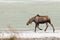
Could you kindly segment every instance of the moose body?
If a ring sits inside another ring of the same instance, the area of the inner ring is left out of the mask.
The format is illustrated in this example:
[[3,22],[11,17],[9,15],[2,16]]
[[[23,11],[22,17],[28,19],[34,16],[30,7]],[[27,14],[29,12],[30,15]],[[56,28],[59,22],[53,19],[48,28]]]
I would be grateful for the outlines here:
[[46,27],[44,31],[46,31],[48,27],[48,23],[52,26],[53,30],[54,33],[55,30],[53,24],[52,24],[50,19],[49,16],[40,16],[39,14],[29,19],[29,22],[28,20],[27,25],[31,24],[33,21],[35,24],[35,30],[34,30],[36,33],[36,29],[37,27],[40,31],[41,30],[43,29],[39,28],[39,24],[43,24],[46,23]]

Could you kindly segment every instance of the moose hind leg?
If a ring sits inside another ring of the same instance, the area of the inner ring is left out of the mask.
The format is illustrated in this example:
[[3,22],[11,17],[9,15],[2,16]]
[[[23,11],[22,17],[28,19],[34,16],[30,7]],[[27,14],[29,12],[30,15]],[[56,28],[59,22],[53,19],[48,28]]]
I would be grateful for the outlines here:
[[44,31],[46,31],[48,27],[48,23],[46,23],[46,27]]
[[54,33],[55,31],[53,24],[50,23],[51,27],[52,25],[53,31]]
[[51,24],[51,20],[49,23],[52,27],[53,28],[53,32],[55,32],[55,29],[52,23]]

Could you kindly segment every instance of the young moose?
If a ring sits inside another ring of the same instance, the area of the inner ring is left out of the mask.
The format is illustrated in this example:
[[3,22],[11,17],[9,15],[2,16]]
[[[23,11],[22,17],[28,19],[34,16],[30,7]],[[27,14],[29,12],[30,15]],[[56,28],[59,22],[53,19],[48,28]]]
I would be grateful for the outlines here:
[[39,28],[39,24],[43,24],[46,23],[46,27],[44,31],[46,31],[48,27],[48,23],[52,26],[53,30],[54,33],[55,31],[53,24],[51,22],[50,18],[47,16],[40,16],[38,13],[37,15],[29,19],[29,22],[28,20],[27,25],[31,24],[33,21],[35,24],[35,30],[34,30],[36,33],[36,29],[37,27],[40,31],[41,30],[43,29]]

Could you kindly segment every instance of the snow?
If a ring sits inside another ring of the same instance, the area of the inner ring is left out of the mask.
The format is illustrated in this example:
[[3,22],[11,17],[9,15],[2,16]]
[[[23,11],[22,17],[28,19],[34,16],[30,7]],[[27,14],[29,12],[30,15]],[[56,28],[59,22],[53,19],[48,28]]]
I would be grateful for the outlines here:
[[0,38],[9,38],[15,36],[18,38],[37,38],[50,37],[59,37],[60,39],[60,30],[57,30],[55,33],[51,32],[47,32],[49,31],[45,32],[41,31],[42,32],[38,31],[37,32],[31,31],[22,31],[17,33],[13,33],[9,32],[11,33],[4,32],[0,33]]

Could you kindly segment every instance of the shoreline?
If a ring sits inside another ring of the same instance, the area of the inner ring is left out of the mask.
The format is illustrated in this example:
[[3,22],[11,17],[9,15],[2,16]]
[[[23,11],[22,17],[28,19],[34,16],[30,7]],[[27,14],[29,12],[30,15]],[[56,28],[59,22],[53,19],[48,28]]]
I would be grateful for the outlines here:
[[54,33],[50,31],[45,32],[43,31],[36,31],[38,32],[30,31],[25,31],[13,32],[1,32],[0,34],[0,38],[9,38],[15,36],[18,38],[38,38],[51,37],[56,37],[60,38],[60,31],[59,33],[60,30],[59,30]]

